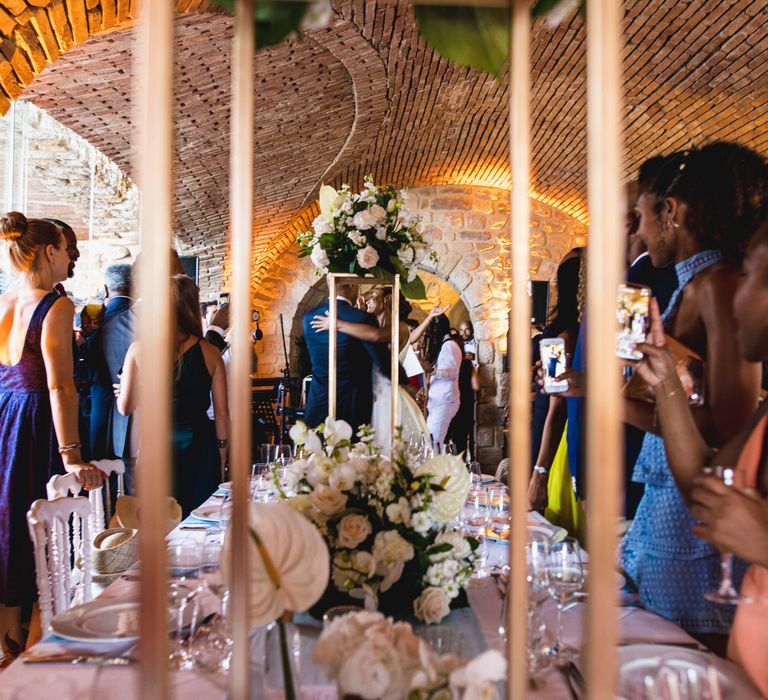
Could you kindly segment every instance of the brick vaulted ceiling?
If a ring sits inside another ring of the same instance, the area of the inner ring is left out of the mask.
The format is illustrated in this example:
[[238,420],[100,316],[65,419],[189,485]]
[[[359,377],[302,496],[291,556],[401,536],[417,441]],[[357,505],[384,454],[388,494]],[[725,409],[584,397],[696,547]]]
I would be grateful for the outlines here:
[[[333,0],[334,16],[328,27],[257,53],[255,202],[254,243],[262,267],[291,243],[296,227],[307,226],[320,182],[358,184],[366,173],[397,186],[468,184],[508,187],[507,82],[446,63],[420,40],[406,0]],[[625,134],[627,174],[647,156],[715,138],[735,139],[768,153],[768,6],[765,0],[729,0],[685,2],[674,0],[625,0]],[[25,95],[130,171],[130,92],[133,1],[125,0],[0,0],[0,88],[8,98]],[[177,0],[177,110],[176,217],[178,234],[196,250],[206,246],[222,252],[227,216],[228,149],[231,18],[211,13],[204,1]],[[577,16],[555,29],[536,23],[532,45],[532,195],[586,222],[586,179],[585,30]]]

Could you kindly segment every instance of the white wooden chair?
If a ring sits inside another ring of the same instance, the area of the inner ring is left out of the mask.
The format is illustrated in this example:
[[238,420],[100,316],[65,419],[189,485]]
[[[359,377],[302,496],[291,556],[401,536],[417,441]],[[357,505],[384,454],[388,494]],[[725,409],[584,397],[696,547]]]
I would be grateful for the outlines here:
[[[112,508],[110,492],[108,483],[104,483],[107,487],[104,493],[104,486],[88,492],[88,498],[91,504],[90,527],[91,531],[94,535],[107,527],[109,520],[112,516]],[[81,493],[81,487],[73,473],[52,476],[47,485],[47,496],[48,500],[70,495],[77,496]],[[118,459],[112,460],[103,459],[90,462],[106,474],[107,478],[113,473],[117,475],[117,497],[119,498],[123,495],[125,466],[124,462]],[[104,505],[106,501],[106,513]]]
[[50,500],[35,500],[27,514],[27,519],[34,552],[42,632],[48,634],[52,617],[70,607],[76,592],[72,583],[72,571],[73,558],[81,557],[82,580],[81,603],[92,599],[90,549],[91,535],[89,524],[91,510],[89,499],[82,497],[63,497]]

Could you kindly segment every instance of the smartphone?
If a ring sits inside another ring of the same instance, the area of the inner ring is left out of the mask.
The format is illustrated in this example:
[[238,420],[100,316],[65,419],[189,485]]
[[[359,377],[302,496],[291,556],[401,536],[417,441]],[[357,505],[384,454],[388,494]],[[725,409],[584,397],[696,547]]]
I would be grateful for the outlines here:
[[634,344],[645,343],[649,329],[649,305],[651,297],[651,291],[649,287],[637,285],[620,284],[617,293],[616,316],[617,325],[616,336],[616,355],[621,358],[631,360],[639,360],[643,357],[642,353],[634,349]]
[[567,380],[556,381],[556,377],[565,372],[566,368],[566,359],[565,344],[563,338],[548,338],[540,341],[540,354],[543,372],[544,382],[543,388],[545,393],[549,394],[562,392],[567,390],[569,385]]

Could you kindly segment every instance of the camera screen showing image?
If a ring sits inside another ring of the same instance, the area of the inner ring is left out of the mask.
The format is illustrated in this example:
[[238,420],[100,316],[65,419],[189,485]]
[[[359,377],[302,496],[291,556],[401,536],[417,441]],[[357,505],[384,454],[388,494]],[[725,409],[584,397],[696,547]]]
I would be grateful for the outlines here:
[[540,353],[543,372],[544,384],[544,391],[547,393],[555,393],[564,391],[568,389],[568,380],[556,381],[556,377],[564,373],[566,369],[566,357],[564,340],[560,338],[551,338],[540,341]]
[[642,353],[634,349],[635,344],[645,343],[649,327],[649,306],[651,291],[649,287],[626,285],[622,284],[618,287],[616,313],[617,324],[616,341],[616,353],[618,357],[631,360],[638,360],[643,358]]

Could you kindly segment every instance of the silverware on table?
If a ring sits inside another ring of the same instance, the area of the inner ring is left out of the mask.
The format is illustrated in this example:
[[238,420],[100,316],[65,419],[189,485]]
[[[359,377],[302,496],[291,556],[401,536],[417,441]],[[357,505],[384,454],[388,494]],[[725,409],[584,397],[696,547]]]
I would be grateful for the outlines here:
[[182,525],[178,528],[181,530],[191,530],[204,531],[209,529],[209,525],[197,525],[189,524],[187,525]]
[[23,663],[55,663],[75,665],[84,664],[109,665],[121,666],[130,664],[134,662],[133,658],[126,654],[115,656],[100,656],[80,654],[64,653],[41,653],[30,650],[21,655]]

